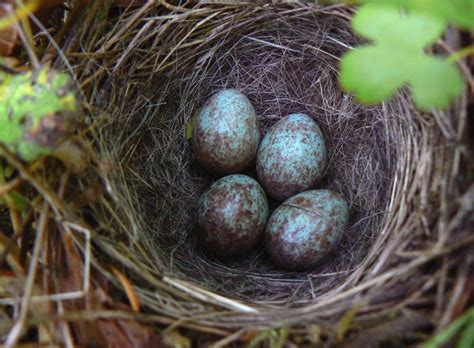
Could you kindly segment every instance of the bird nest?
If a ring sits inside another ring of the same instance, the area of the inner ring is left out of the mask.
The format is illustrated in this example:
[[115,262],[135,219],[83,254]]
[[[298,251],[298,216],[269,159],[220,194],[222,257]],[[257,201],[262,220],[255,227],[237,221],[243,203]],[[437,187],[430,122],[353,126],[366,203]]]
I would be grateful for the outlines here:
[[[457,175],[464,168],[462,138],[466,124],[465,98],[461,98],[451,110],[427,114],[416,111],[404,90],[389,102],[374,106],[363,106],[338,86],[338,66],[341,55],[359,42],[350,29],[350,9],[342,6],[229,4],[177,7],[149,2],[143,6],[109,14],[105,23],[97,26],[91,23],[66,41],[64,48],[88,102],[87,133],[98,153],[97,170],[80,179],[85,188],[99,172],[105,193],[82,210],[81,216],[93,230],[92,263],[95,269],[116,286],[115,301],[123,301],[121,281],[109,265],[114,265],[125,274],[144,313],[162,316],[194,330],[236,333],[231,339],[239,339],[246,330],[288,326],[304,332],[317,325],[322,336],[331,337],[335,325],[346,312],[358,328],[377,326],[383,320],[403,320],[393,327],[391,335],[448,322],[453,317],[467,271],[460,260],[467,260],[468,231],[469,193]],[[349,226],[336,250],[316,267],[304,272],[287,272],[274,266],[261,246],[245,256],[225,261],[215,258],[204,250],[196,239],[193,218],[198,198],[216,178],[206,174],[195,164],[186,133],[187,124],[209,97],[221,88],[235,88],[247,96],[254,106],[263,132],[282,117],[299,111],[309,115],[318,123],[324,135],[328,151],[328,167],[319,188],[328,188],[341,193],[349,202],[351,209]]]

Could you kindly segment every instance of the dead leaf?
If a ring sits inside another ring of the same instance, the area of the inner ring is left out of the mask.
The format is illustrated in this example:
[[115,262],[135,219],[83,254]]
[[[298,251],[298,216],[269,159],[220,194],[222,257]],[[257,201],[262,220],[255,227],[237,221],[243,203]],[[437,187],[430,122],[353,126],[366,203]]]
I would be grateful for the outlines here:
[[[131,347],[141,348],[154,347],[167,347],[167,346],[161,337],[157,334],[143,325],[135,321],[120,320],[116,320],[116,322],[121,329],[125,336],[128,340],[128,346]],[[122,344],[116,347],[119,348],[124,346]]]
[[[130,348],[166,347],[161,336],[148,327],[136,321],[121,319],[101,319],[93,321],[78,321],[71,324],[71,326],[76,335],[79,346]],[[105,278],[100,273],[93,270],[94,281],[87,295],[81,299],[64,302],[65,311],[98,310],[116,310],[133,312],[130,306],[120,303],[116,303],[107,293],[107,283]],[[67,233],[63,235],[64,251],[65,249],[64,261],[66,268],[58,279],[61,291],[74,291],[82,288],[82,281],[83,263],[82,258],[73,243],[71,234]]]
[[[13,276],[19,274],[24,274],[24,270],[21,264],[20,259],[20,251],[16,244],[10,244],[10,239],[5,236],[4,234],[0,233],[0,255],[6,260],[8,265],[12,270],[4,269],[2,268],[0,272],[0,276],[9,276],[9,274]],[[8,252],[5,256],[6,250]]]
[[9,331],[13,325],[13,321],[9,315],[6,312],[4,308],[0,308],[0,341],[4,341],[9,332]]
[[112,271],[118,278],[124,288],[124,290],[129,300],[130,304],[132,308],[135,312],[139,312],[140,310],[140,305],[139,300],[135,292],[131,283],[128,279],[124,274],[114,267],[112,267]]
[[39,10],[38,11],[42,9],[49,9],[58,7],[64,5],[65,1],[63,0],[40,0]]
[[[13,298],[19,301],[19,297],[23,295],[25,278],[24,271],[18,260],[20,251],[16,244],[10,244],[9,251],[6,257],[7,263],[14,271],[5,268],[0,269],[0,296],[3,298]],[[46,321],[38,324],[38,339],[42,344],[49,345],[57,341],[61,335],[58,331],[55,323]],[[52,303],[47,302],[34,302],[30,304],[32,315],[48,317],[53,312]],[[40,281],[38,276],[43,272],[38,272],[37,278],[32,290],[32,297],[40,296],[45,294],[43,290],[39,285]],[[7,317],[4,317],[2,312],[0,312],[0,336],[5,336],[4,325],[10,322]],[[0,235],[0,254],[4,253],[6,245],[11,241],[1,233]],[[0,338],[1,342],[4,339]]]
[[316,345],[320,345],[321,343],[321,338],[322,330],[320,326],[316,324],[310,324],[307,328],[307,337],[306,337],[312,344]]
[[146,0],[116,0],[115,3],[117,6],[122,7],[134,7],[143,5],[148,1]]
[[95,202],[105,191],[105,187],[104,186],[101,182],[98,182],[94,184],[91,184],[91,186],[84,190],[84,192],[74,199],[73,206],[78,209],[82,208],[86,206],[91,203]]
[[92,158],[92,151],[89,145],[84,141],[78,138],[71,138],[71,139],[60,144],[56,149],[52,155],[56,157],[62,161],[67,168],[71,170],[72,173],[76,174],[80,174],[84,172],[90,165]]
[[[49,18],[53,9],[58,7],[64,5],[64,0],[32,0],[25,3],[26,9],[36,9],[34,12],[39,21],[45,23]],[[20,43],[18,29],[13,25],[1,30],[0,31],[0,56],[11,56],[15,48]],[[15,6],[16,0],[3,0],[0,4],[0,18],[5,17],[14,13],[15,13]],[[27,17],[27,12],[22,14]],[[33,27],[37,30],[40,28]],[[32,5],[28,8],[28,4]]]
[[[455,303],[453,310],[452,318],[456,318],[462,315],[466,310],[469,306],[469,302],[474,296],[474,281],[467,281],[463,282],[462,289],[459,297]],[[466,263],[466,266],[459,270],[460,274],[463,278],[467,280],[469,279],[473,279],[474,273],[474,258],[471,254]]]
[[[1,63],[3,71],[4,70],[10,73],[17,73],[21,71],[25,71],[27,68],[17,59],[13,57],[2,57]],[[1,32],[0,35],[1,37]]]
[[[38,8],[35,12],[35,15],[38,19],[43,25],[47,26],[46,24],[50,18],[53,10],[59,7],[64,5],[65,0],[40,0]],[[37,30],[40,28],[34,28]]]
[[388,320],[376,326],[361,331],[353,340],[342,345],[341,348],[375,347],[383,346],[382,343],[388,340],[402,337],[409,332],[413,332],[427,327],[431,324],[428,318],[415,312],[409,312],[404,315],[394,319]]
[[[7,57],[12,55],[15,48],[19,42],[19,35],[17,27],[13,25],[10,26],[1,30],[0,31],[0,57]],[[51,14],[52,9],[64,4],[64,0],[45,0],[37,1],[33,0],[24,5],[28,8],[27,4],[33,4],[30,8],[36,8],[35,14],[41,22],[48,19]],[[15,14],[15,0],[3,0],[0,4],[0,18]]]
[[182,348],[191,348],[192,344],[190,338],[186,337],[179,333],[180,332],[176,330],[172,330],[170,331],[166,331],[163,335],[163,340],[165,344],[171,347]]
[[[58,287],[58,292],[68,292],[77,291],[82,288],[82,274],[83,270],[82,259],[74,246],[71,232],[62,234],[62,244],[64,248],[59,260],[58,259],[57,264],[62,266],[57,277]],[[80,321],[71,326],[77,338],[79,344],[98,346],[106,346],[106,342],[98,329],[97,325],[87,322]],[[65,311],[83,310],[90,306],[91,301],[94,297],[92,291],[84,298],[67,301],[63,303]]]

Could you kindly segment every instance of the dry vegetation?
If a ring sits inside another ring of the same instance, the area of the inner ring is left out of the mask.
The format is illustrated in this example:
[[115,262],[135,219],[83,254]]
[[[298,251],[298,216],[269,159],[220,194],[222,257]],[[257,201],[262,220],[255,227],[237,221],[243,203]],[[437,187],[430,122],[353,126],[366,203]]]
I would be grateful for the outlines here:
[[[381,106],[365,107],[340,91],[337,81],[339,55],[358,42],[349,28],[350,10],[342,6],[322,7],[310,5],[274,6],[244,5],[200,5],[181,7],[148,4],[106,17],[105,4],[91,6],[65,37],[61,47],[71,66],[65,66],[63,56],[56,59],[55,66],[72,70],[83,93],[87,112],[82,135],[95,149],[93,168],[79,176],[38,172],[36,177],[13,158],[9,159],[44,198],[43,208],[34,214],[39,230],[47,216],[51,216],[48,226],[41,229],[47,238],[35,242],[50,245],[57,238],[68,255],[75,255],[75,285],[80,286],[84,270],[80,254],[87,254],[83,236],[92,235],[91,263],[93,272],[90,290],[107,292],[107,306],[97,309],[78,300],[64,302],[62,318],[76,324],[86,318],[135,319],[145,323],[171,324],[225,339],[220,343],[250,339],[248,333],[262,329],[291,326],[287,339],[314,339],[316,326],[321,337],[332,342],[342,338],[334,331],[344,314],[356,307],[351,327],[358,330],[353,345],[375,343],[422,329],[434,329],[446,325],[466,306],[469,274],[472,264],[472,204],[474,193],[466,179],[468,152],[465,141],[467,118],[466,96],[446,112],[418,113],[404,92]],[[194,164],[185,133],[187,122],[210,95],[222,87],[237,88],[249,97],[256,108],[263,130],[290,112],[305,112],[317,121],[326,137],[330,161],[322,186],[341,192],[351,204],[351,225],[339,248],[319,267],[304,273],[284,272],[273,267],[262,250],[226,263],[208,256],[194,238],[192,218],[196,201],[212,180]],[[42,287],[43,294],[72,290],[61,288],[61,277],[52,272],[42,279],[59,279],[59,285]],[[140,313],[126,312],[120,302],[142,308]],[[49,259],[51,269],[61,269],[59,256]],[[83,199],[71,209],[72,195]],[[77,337],[83,327],[72,325]]]

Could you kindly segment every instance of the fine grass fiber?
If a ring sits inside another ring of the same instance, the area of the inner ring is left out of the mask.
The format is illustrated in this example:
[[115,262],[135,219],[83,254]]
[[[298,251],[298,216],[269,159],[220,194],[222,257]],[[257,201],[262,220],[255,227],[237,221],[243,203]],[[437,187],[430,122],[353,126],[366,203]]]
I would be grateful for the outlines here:
[[[420,311],[428,323],[442,323],[450,318],[452,292],[462,277],[461,265],[467,258],[466,246],[473,244],[465,225],[469,218],[469,192],[458,179],[463,163],[462,137],[466,124],[465,97],[459,99],[451,110],[426,114],[416,111],[404,90],[389,102],[374,106],[363,106],[339,88],[338,65],[342,54],[359,43],[350,28],[351,9],[343,6],[323,6],[311,4],[264,5],[245,3],[188,5],[148,4],[110,15],[103,26],[83,28],[63,44],[74,70],[88,100],[91,137],[101,160],[110,169],[101,171],[107,192],[86,211],[88,221],[97,227],[93,252],[96,268],[118,285],[115,274],[100,265],[117,264],[126,272],[145,311],[191,322],[199,326],[227,329],[289,325],[304,328],[311,322],[332,329],[344,313],[359,305],[355,321],[373,324],[382,318],[394,318]],[[351,205],[350,225],[337,249],[316,267],[304,272],[286,272],[272,265],[261,245],[247,255],[225,262],[212,256],[197,242],[193,219],[198,198],[216,178],[206,174],[195,163],[186,134],[186,125],[209,97],[221,88],[236,88],[247,96],[255,107],[263,133],[280,118],[297,111],[311,116],[321,128],[327,144],[329,160],[324,178],[317,188],[328,188],[341,193]]]

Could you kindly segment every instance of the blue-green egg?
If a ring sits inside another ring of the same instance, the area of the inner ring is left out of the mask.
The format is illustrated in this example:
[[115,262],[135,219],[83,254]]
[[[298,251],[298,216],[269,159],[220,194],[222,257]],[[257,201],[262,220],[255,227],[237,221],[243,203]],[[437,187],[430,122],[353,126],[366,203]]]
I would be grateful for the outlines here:
[[349,216],[349,206],[342,196],[330,190],[312,190],[295,195],[284,202],[273,212],[268,221],[265,233],[265,248],[276,265],[282,268],[292,270],[304,270],[314,266],[334,249],[347,227]]
[[226,89],[218,92],[209,99],[196,116],[194,123],[192,135],[192,147],[195,158],[202,168],[211,173],[222,175],[236,173],[246,169],[254,161],[260,140],[260,131],[258,125],[256,112],[247,97],[235,89]]
[[256,167],[259,181],[269,196],[280,202],[298,193],[313,188],[317,182],[322,177],[326,163],[326,146],[321,130],[313,119],[303,113],[294,113],[276,122],[262,140],[257,155]]
[[208,250],[212,253],[222,257],[232,257],[246,253],[256,245],[262,237],[269,214],[268,202],[264,191],[257,181],[245,175],[236,174],[224,177],[215,182],[201,197],[198,203],[198,231],[200,239]]

